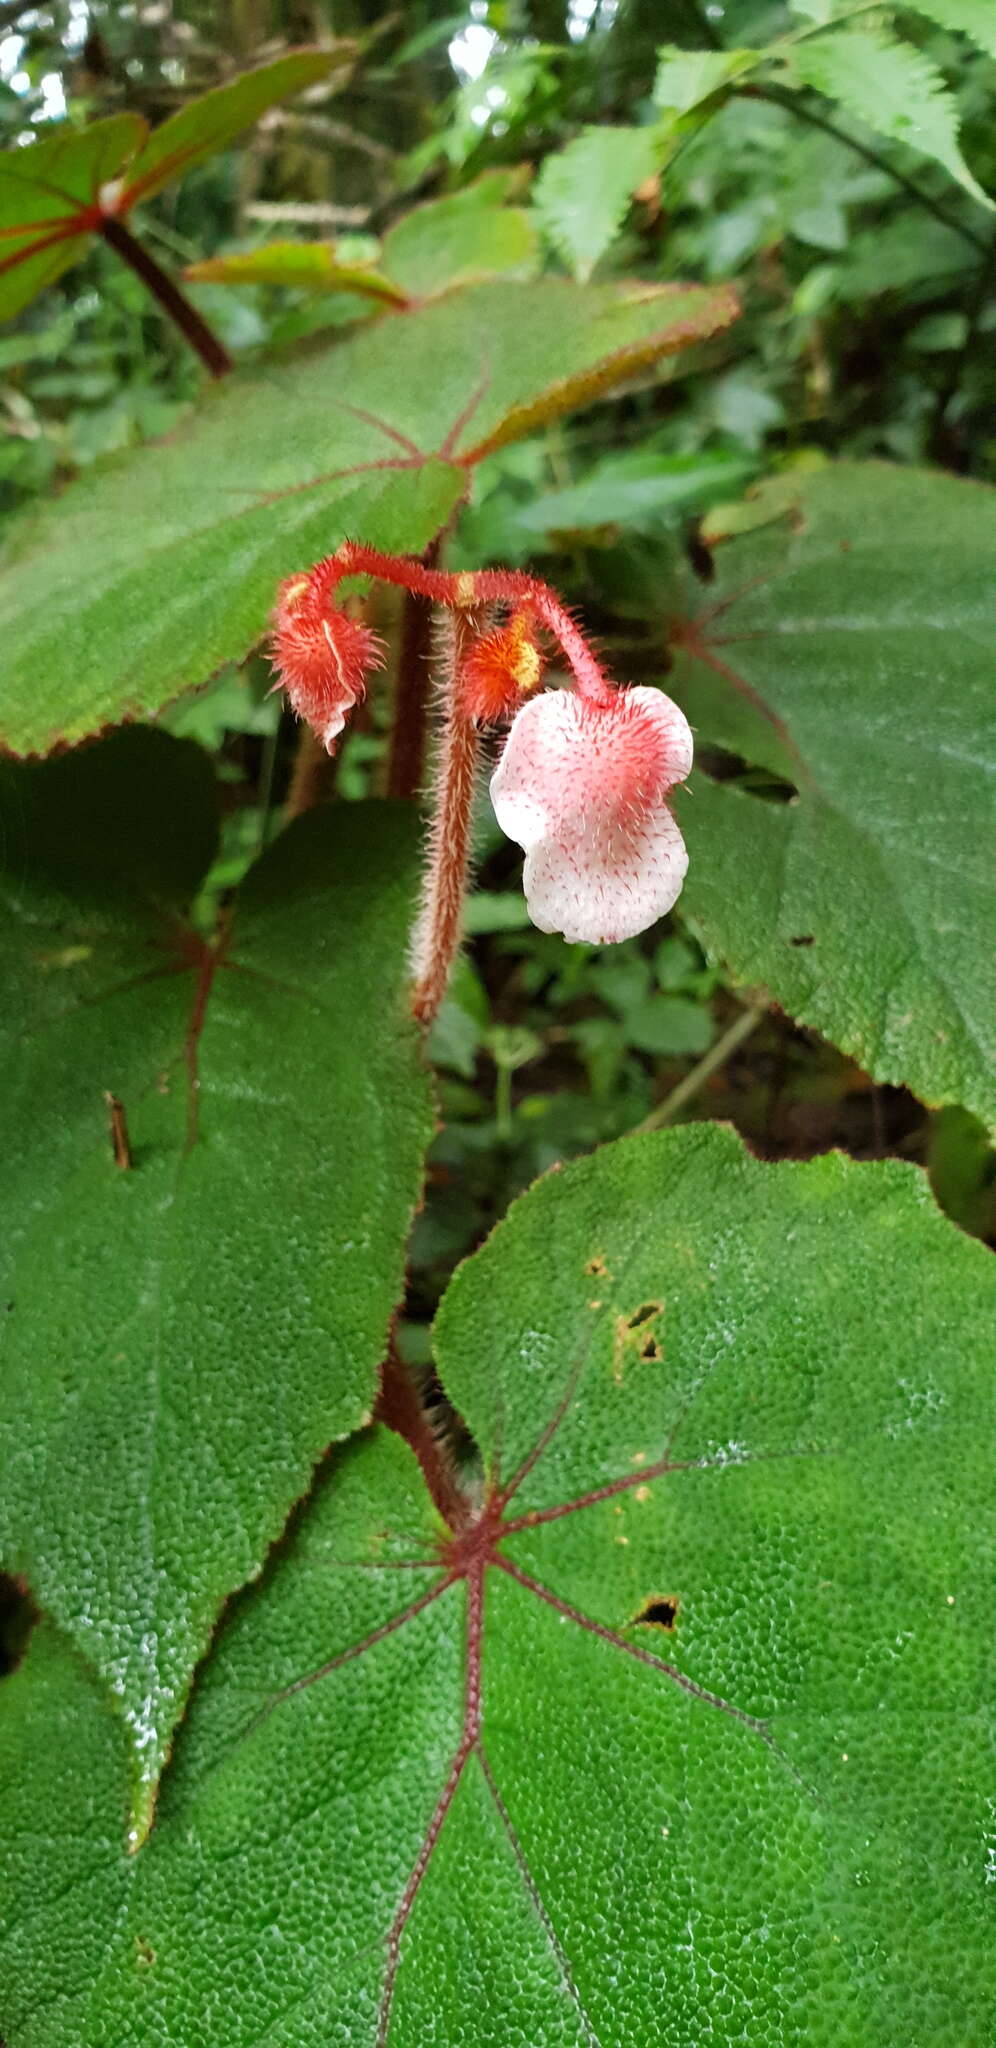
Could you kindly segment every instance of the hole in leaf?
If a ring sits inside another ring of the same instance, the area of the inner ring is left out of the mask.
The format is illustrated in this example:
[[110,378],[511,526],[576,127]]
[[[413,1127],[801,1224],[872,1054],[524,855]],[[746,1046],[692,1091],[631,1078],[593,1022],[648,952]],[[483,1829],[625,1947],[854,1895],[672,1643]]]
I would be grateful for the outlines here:
[[767,803],[784,804],[792,802],[798,795],[798,789],[793,783],[771,770],[754,766],[742,756],[716,745],[709,745],[698,749],[698,765],[714,782],[733,783],[745,794]]
[[637,1330],[661,1312],[662,1304],[658,1302],[649,1302],[636,1309],[627,1320],[627,1327],[631,1330]]
[[673,1631],[679,1610],[679,1602],[676,1596],[653,1596],[635,1617],[635,1625],[651,1626]]
[[807,947],[815,943],[813,934],[795,936],[791,937],[789,943],[795,947]]
[[656,1340],[651,1337],[642,1348],[640,1355],[643,1360],[654,1362],[659,1362],[663,1356],[662,1350]]
[[690,566],[697,577],[703,582],[710,583],[715,579],[716,569],[714,555],[696,531],[687,536],[687,554]]

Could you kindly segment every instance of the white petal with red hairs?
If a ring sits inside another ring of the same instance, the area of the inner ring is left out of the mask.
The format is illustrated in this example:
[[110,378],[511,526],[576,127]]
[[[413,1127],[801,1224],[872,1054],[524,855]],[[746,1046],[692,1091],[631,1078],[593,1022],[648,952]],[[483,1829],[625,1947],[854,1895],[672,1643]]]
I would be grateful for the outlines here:
[[693,739],[683,712],[664,693],[649,687],[622,689],[605,705],[563,689],[532,698],[516,715],[490,789],[498,825],[525,850],[524,885],[530,916],[541,931],[560,931],[567,940],[609,944],[635,935],[659,919],[676,902],[688,866],[684,840],[665,800],[668,791],[686,778],[692,765]]

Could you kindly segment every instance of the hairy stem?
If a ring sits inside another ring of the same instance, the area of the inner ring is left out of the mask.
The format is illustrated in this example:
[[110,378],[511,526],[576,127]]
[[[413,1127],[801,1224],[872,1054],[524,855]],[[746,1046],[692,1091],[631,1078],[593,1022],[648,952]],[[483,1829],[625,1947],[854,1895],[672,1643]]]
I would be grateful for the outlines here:
[[424,903],[416,933],[414,953],[415,983],[413,1006],[416,1017],[425,1024],[431,1023],[443,998],[460,942],[461,918],[469,868],[471,825],[479,746],[477,731],[460,704],[459,679],[464,657],[475,630],[476,616],[468,612],[445,614],[439,625],[445,636],[443,666],[444,715],[436,773],[437,792],[431,828]]
[[120,218],[107,214],[101,216],[99,231],[107,243],[138,276],[175,324],[213,377],[220,378],[233,368],[233,361],[225,347],[179,288]]
[[362,543],[346,542],[321,565],[325,594],[330,600],[337,586],[346,576],[371,575],[459,612],[473,611],[484,605],[510,603],[531,613],[558,642],[569,663],[578,693],[606,706],[614,701],[615,691],[573,618],[549,586],[523,572],[499,569],[470,572],[447,572],[410,559],[388,555]]
[[[387,772],[386,794],[391,798],[412,799],[420,793],[423,779],[428,721],[432,620],[431,602],[427,597],[410,590],[405,595],[402,616],[393,726]],[[437,540],[425,553],[425,568],[436,569],[440,545]]]
[[329,754],[321,741],[307,724],[301,724],[284,810],[284,820],[288,822],[326,801],[333,793],[338,766],[338,756]]
[[381,1384],[373,1418],[389,1427],[407,1443],[417,1457],[435,1507],[452,1531],[461,1528],[468,1518],[469,1504],[461,1490],[433,1430],[409,1370],[399,1356],[392,1342],[381,1372]]

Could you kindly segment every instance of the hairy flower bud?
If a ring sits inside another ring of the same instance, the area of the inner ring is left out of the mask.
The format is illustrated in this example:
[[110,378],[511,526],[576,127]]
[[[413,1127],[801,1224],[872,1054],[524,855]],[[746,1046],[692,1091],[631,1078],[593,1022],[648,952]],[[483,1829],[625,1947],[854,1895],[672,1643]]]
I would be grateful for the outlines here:
[[491,725],[512,717],[526,697],[536,690],[542,679],[543,659],[527,618],[522,612],[516,612],[506,625],[478,637],[470,648],[463,665],[460,681],[463,707],[468,717],[476,724]]
[[367,675],[384,664],[383,644],[372,630],[330,605],[325,590],[324,564],[311,571],[291,578],[281,584],[273,617],[272,654],[274,668],[296,714],[309,723],[330,753],[351,709],[363,695]]

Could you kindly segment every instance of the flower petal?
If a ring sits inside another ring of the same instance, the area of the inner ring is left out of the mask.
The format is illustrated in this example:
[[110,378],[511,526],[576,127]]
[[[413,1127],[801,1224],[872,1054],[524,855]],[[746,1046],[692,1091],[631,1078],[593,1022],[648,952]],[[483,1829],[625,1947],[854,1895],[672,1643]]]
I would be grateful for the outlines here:
[[561,932],[567,941],[600,944],[620,942],[645,930],[672,908],[679,895],[688,865],[688,855],[679,826],[665,804],[643,820],[612,832],[558,833],[528,850],[524,868],[524,890],[531,919],[542,932]]
[[658,808],[667,790],[685,779],[692,765],[693,738],[682,711],[664,693],[648,686],[621,690],[607,707],[562,689],[532,699],[518,711],[490,788],[495,812],[502,829],[528,851],[551,832],[587,829],[592,819],[609,815],[619,818]]

